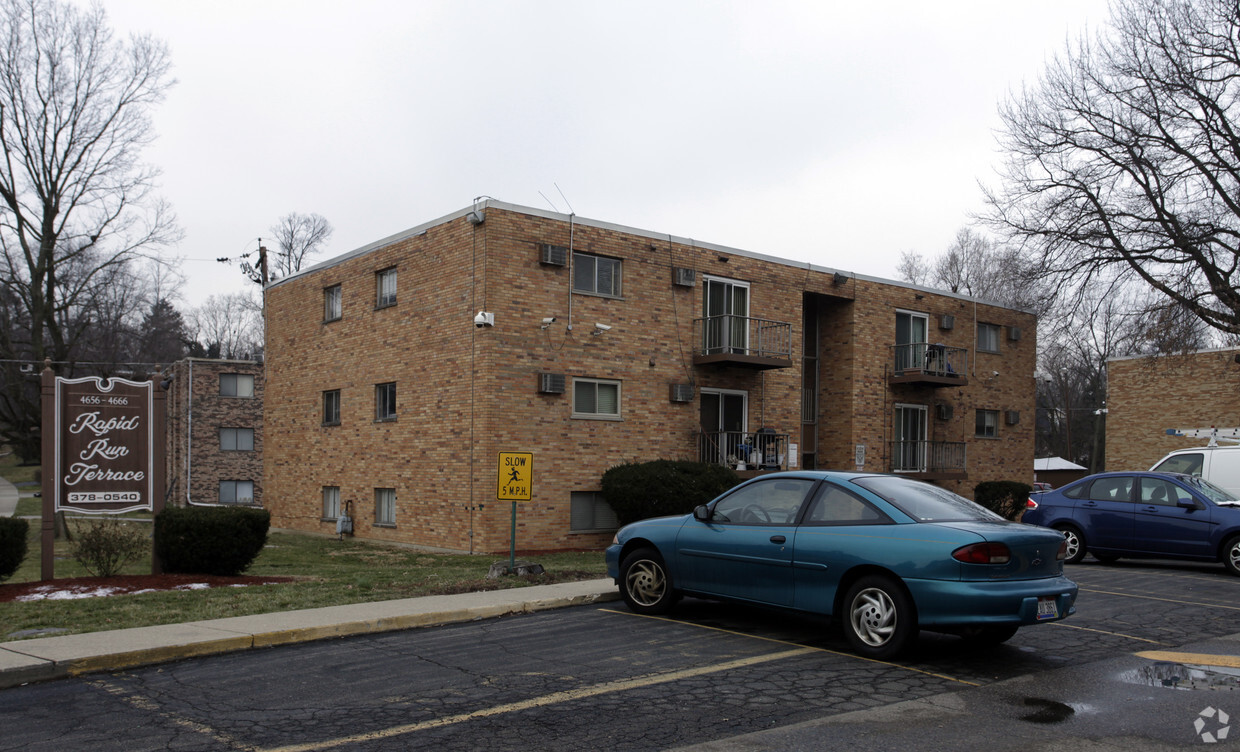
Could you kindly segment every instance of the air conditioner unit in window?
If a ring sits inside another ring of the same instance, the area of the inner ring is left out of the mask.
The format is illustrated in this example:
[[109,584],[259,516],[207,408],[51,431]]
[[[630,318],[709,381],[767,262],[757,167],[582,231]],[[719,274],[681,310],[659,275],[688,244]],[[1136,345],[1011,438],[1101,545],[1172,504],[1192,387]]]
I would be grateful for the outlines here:
[[671,402],[683,403],[692,402],[694,398],[694,388],[692,384],[670,384],[670,391],[669,398]]
[[938,419],[946,421],[947,420],[951,420],[954,414],[954,409],[953,405],[945,403],[940,403],[936,405],[936,411]]
[[564,394],[566,387],[566,376],[563,374],[547,373],[539,373],[538,388],[539,393],[548,394]]
[[954,329],[955,317],[949,314],[941,315],[939,328],[943,330],[950,330]]
[[540,263],[545,265],[562,266],[567,266],[568,260],[568,251],[567,247],[548,244],[543,244],[541,248]]
[[1011,341],[1017,341],[1021,339],[1021,330],[1019,327],[1011,326],[1008,329],[1008,339]]
[[690,268],[684,268],[678,267],[674,269],[674,284],[679,286],[690,287],[695,286],[695,270]]
[[1013,410],[1008,410],[1005,415],[1006,425],[1015,425],[1019,423],[1020,415],[1019,411]]

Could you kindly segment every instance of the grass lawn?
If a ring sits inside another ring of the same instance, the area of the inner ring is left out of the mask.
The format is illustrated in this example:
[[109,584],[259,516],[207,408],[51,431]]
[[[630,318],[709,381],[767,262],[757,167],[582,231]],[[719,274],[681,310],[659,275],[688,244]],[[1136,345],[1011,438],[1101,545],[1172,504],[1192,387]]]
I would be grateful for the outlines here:
[[[433,553],[368,542],[289,533],[271,533],[264,550],[245,574],[297,577],[295,582],[239,588],[161,592],[69,600],[0,603],[0,641],[17,631],[56,628],[73,633],[144,626],[429,595],[507,588],[606,577],[601,551],[545,554],[525,558],[543,565],[547,573],[538,577],[486,579],[487,570],[494,561],[507,561],[509,557]],[[38,524],[31,524],[27,557],[9,583],[40,580]],[[55,576],[59,578],[89,576],[72,558],[67,542],[56,542]],[[150,574],[149,555],[127,567],[121,574]]]

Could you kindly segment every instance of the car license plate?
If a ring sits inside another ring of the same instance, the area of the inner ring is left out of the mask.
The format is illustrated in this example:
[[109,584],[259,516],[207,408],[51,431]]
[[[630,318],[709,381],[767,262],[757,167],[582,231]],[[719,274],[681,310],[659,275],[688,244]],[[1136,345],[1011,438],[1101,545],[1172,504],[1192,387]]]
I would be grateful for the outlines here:
[[1037,619],[1041,620],[1058,618],[1057,600],[1053,597],[1042,597],[1038,599]]

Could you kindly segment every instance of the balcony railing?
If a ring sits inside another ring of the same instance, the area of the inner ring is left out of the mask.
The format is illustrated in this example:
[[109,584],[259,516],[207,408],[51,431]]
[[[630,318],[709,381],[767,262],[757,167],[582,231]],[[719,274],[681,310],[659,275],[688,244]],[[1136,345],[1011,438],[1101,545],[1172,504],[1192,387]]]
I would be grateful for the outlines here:
[[762,430],[757,432],[699,432],[697,436],[699,458],[701,462],[728,466],[738,470],[787,470],[789,434]]
[[919,474],[926,477],[962,477],[966,471],[966,444],[961,442],[918,441],[892,441],[891,446],[891,472]]
[[728,314],[694,319],[694,335],[696,346],[693,359],[695,364],[724,363],[763,369],[792,367],[791,323]]
[[912,343],[891,346],[893,368],[890,379],[891,383],[907,383],[938,384],[952,386],[962,386],[967,384],[967,349],[932,343]]

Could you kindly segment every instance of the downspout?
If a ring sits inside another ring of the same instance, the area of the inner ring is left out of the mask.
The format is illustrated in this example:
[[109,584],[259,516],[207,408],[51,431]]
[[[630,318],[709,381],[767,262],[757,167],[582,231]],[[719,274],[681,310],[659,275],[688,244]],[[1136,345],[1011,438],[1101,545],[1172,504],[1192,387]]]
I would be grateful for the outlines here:
[[575,213],[569,213],[570,237],[568,251],[568,318],[567,331],[571,332],[573,328],[573,319],[572,315],[573,309],[573,261],[574,225]]
[[192,430],[193,422],[192,405],[193,383],[193,364],[194,360],[190,357],[189,366],[188,387],[186,391],[186,479],[185,496],[187,505],[192,504],[191,494],[192,482]]

